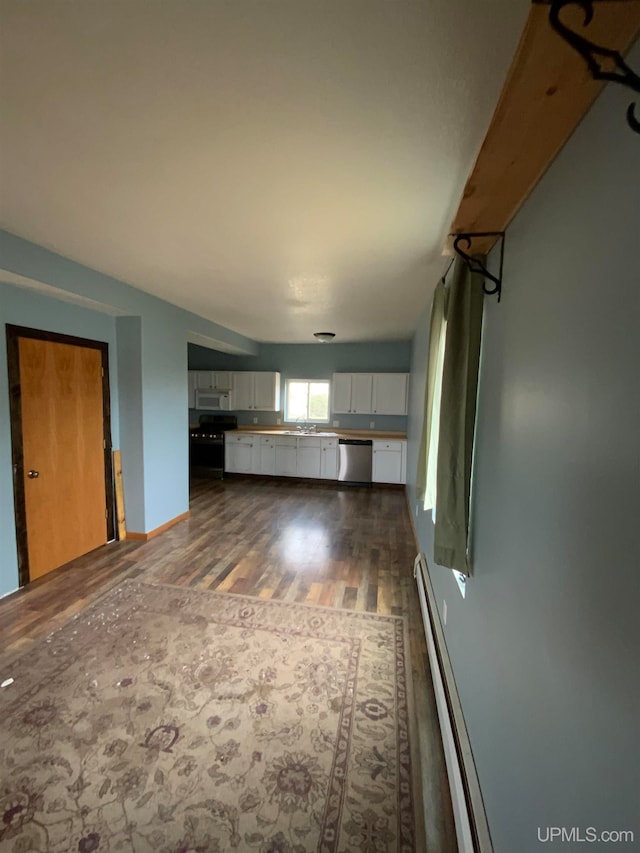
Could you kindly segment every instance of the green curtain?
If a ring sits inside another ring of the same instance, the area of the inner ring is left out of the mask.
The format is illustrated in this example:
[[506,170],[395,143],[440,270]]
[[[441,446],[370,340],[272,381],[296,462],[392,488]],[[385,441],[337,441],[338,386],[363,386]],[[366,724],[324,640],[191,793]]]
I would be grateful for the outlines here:
[[434,430],[438,430],[438,425],[434,421],[434,392],[437,384],[438,352],[444,327],[447,291],[444,278],[437,284],[432,303],[429,334],[429,345],[423,426],[418,460],[417,481],[417,493],[419,500],[424,501],[427,488],[427,479],[432,480],[433,472],[428,476],[429,451]]
[[443,368],[437,464],[437,493],[434,544],[434,559],[439,564],[470,575],[471,567],[468,550],[469,506],[482,321],[483,303],[483,276],[471,272],[459,256],[454,264],[446,301],[446,337]]

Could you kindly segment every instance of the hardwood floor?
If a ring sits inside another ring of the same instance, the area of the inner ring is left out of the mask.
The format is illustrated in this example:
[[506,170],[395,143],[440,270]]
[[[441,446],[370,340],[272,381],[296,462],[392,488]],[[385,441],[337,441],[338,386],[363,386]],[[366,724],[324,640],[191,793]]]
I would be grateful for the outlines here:
[[362,488],[330,483],[231,476],[223,481],[199,480],[192,483],[190,518],[149,541],[114,542],[70,563],[0,601],[0,647],[5,650],[25,648],[82,609],[95,596],[125,577],[326,606],[406,616],[409,625],[426,831],[426,848],[429,853],[448,853],[457,849],[447,780],[417,594],[412,574],[416,546],[403,490],[389,487]]

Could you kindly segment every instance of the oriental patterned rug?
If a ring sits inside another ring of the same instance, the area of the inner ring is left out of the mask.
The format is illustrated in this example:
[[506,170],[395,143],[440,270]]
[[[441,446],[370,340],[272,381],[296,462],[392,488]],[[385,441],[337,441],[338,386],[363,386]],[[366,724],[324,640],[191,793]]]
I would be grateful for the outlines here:
[[98,852],[133,851],[170,853],[242,851],[272,853],[412,851],[416,848],[404,623],[401,619],[125,580],[60,629],[20,654],[0,659],[0,805],[0,851]]

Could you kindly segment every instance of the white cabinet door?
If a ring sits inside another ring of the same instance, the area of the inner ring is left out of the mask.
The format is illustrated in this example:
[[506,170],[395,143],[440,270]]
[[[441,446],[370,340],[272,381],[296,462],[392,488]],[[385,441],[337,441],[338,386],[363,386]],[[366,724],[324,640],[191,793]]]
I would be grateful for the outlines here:
[[239,461],[240,455],[238,451],[239,445],[235,444],[232,445],[227,443],[225,447],[225,472],[232,473],[238,473]]
[[243,411],[251,410],[264,411],[279,411],[280,401],[280,374],[276,372],[262,372],[245,371],[231,373],[231,409]]
[[275,473],[279,476],[297,476],[297,449],[295,445],[281,444],[277,439],[275,450]]
[[215,371],[213,374],[213,387],[215,390],[228,391],[232,388],[231,377],[231,372],[227,371]]
[[249,372],[234,372],[232,375],[232,381],[231,398],[230,402],[232,410],[249,410],[253,408],[253,373]]
[[404,470],[404,462],[406,442],[400,441],[373,441],[372,478],[373,482],[396,484],[401,484],[405,481]]
[[260,436],[260,473],[264,475],[275,475],[275,438],[270,436]]
[[354,413],[369,414],[372,412],[372,396],[373,374],[368,374],[352,373],[351,394],[351,410]]
[[233,473],[257,473],[259,466],[259,437],[252,434],[234,434],[225,436],[225,471]]
[[338,476],[338,444],[337,439],[321,439],[321,470],[320,477],[324,479],[329,479],[336,480]]
[[254,372],[254,394],[253,409],[261,411],[279,411],[280,403],[280,374],[275,372]]
[[332,410],[334,414],[349,413],[351,410],[351,374],[345,373],[333,373],[332,392]]
[[407,415],[408,374],[396,373],[373,374],[373,400],[372,410],[373,414],[394,415]]
[[196,377],[196,388],[202,390],[210,390],[214,388],[214,373],[211,371],[195,371]]
[[297,457],[297,476],[309,478],[320,478],[321,472],[321,452],[320,439],[312,438],[301,438],[298,440]]
[[333,377],[333,405],[332,410],[334,414],[345,413],[363,413],[368,414],[372,412],[372,392],[373,374],[361,373],[335,373]]

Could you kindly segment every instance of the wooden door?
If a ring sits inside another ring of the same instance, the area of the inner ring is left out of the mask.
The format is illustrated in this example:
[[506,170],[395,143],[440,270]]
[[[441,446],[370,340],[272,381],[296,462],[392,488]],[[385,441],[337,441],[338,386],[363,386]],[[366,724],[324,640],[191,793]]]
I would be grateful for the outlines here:
[[18,341],[24,489],[29,580],[39,577],[107,542],[102,353],[97,349],[21,336]]

